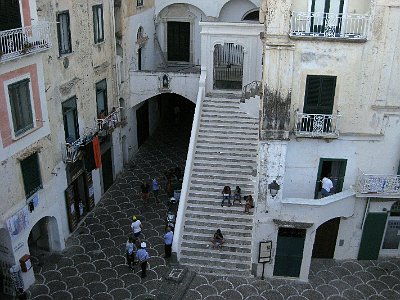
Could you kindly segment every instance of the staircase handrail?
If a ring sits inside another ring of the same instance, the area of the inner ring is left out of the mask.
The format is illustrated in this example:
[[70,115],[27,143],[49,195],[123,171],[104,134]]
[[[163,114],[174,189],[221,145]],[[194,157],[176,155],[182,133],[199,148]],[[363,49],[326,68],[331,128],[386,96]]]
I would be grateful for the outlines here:
[[257,95],[260,96],[261,96],[261,81],[252,81],[244,86],[242,89],[242,93],[241,100],[239,100],[243,103],[247,99],[249,99]]
[[195,111],[193,119],[191,134],[187,157],[185,166],[185,170],[183,180],[181,192],[177,214],[175,227],[174,232],[174,237],[172,249],[177,255],[178,260],[180,259],[181,249],[181,243],[183,236],[184,216],[186,211],[187,201],[189,190],[190,179],[193,167],[193,163],[198,133],[200,125],[200,121],[203,103],[204,98],[205,100],[206,88],[205,90],[206,82],[206,70],[202,66],[199,82],[199,88],[197,98]]

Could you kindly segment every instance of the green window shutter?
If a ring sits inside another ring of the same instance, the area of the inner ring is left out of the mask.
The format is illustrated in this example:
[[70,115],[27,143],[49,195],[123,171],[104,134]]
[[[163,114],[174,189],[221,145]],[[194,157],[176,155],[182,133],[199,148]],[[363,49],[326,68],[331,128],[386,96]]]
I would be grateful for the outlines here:
[[24,80],[14,83],[8,86],[9,97],[15,135],[17,136],[34,127],[31,102],[31,97],[29,87],[30,79],[24,79]]
[[375,260],[378,258],[380,250],[387,219],[387,213],[368,213],[364,225],[358,256],[358,260]]
[[42,183],[41,179],[39,161],[37,152],[35,153],[25,159],[21,161],[21,167],[23,179],[24,184],[25,192],[27,198],[34,194],[37,191],[42,188]]
[[336,76],[330,76],[308,75],[306,82],[306,87],[304,105],[303,112],[310,114],[332,114],[334,99],[335,95],[336,81]]

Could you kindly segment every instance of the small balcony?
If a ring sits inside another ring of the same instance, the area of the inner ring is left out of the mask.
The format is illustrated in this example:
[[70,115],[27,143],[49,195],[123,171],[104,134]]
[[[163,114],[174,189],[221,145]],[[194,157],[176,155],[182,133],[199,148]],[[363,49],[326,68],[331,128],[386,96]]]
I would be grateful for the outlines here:
[[44,22],[39,24],[25,27],[8,30],[4,31],[0,31],[0,62],[8,61],[33,53],[44,51],[51,48],[50,23]]
[[357,181],[356,188],[357,196],[366,197],[391,198],[400,198],[400,175],[380,175],[364,174],[360,174]]
[[339,128],[341,116],[340,114],[334,114],[330,115],[324,114],[311,114],[296,112],[296,116],[294,132],[297,138],[298,137],[323,138],[339,138]]
[[65,163],[73,163],[79,159],[81,151],[80,150],[80,146],[81,146],[83,142],[81,139],[77,139],[76,141],[70,143],[68,142],[65,143],[65,147],[64,160]]
[[289,35],[292,37],[299,37],[303,38],[308,37],[314,37],[332,39],[340,39],[362,41],[367,41],[367,34],[370,21],[370,16],[366,14],[344,14],[330,13],[308,12],[293,12],[291,16],[290,30]]
[[112,111],[109,115],[102,117],[101,115],[97,120],[97,129],[100,137],[101,136],[105,136],[110,134],[119,126],[121,126],[120,117],[119,118],[119,113],[114,107]]

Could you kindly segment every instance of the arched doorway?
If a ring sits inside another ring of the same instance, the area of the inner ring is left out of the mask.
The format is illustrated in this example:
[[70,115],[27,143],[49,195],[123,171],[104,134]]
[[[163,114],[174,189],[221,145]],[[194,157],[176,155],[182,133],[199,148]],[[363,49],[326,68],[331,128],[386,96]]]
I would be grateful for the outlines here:
[[55,217],[44,217],[35,224],[32,229],[29,235],[28,240],[28,244],[31,255],[39,255],[44,252],[50,252],[61,251],[61,245],[57,221]]
[[328,258],[333,259],[336,246],[337,235],[340,223],[340,217],[334,218],[324,223],[319,226],[316,232],[315,238],[312,255],[312,258]]
[[232,43],[216,44],[214,50],[214,89],[242,90],[243,68],[244,51],[243,46]]

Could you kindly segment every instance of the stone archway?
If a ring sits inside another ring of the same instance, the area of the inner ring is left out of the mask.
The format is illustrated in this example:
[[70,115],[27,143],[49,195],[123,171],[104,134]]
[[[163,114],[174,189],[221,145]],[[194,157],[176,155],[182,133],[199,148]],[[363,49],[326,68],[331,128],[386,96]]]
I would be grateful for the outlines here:
[[33,255],[43,252],[54,252],[61,251],[61,245],[59,232],[56,218],[47,216],[41,219],[33,226],[28,238],[28,244],[30,252]]

